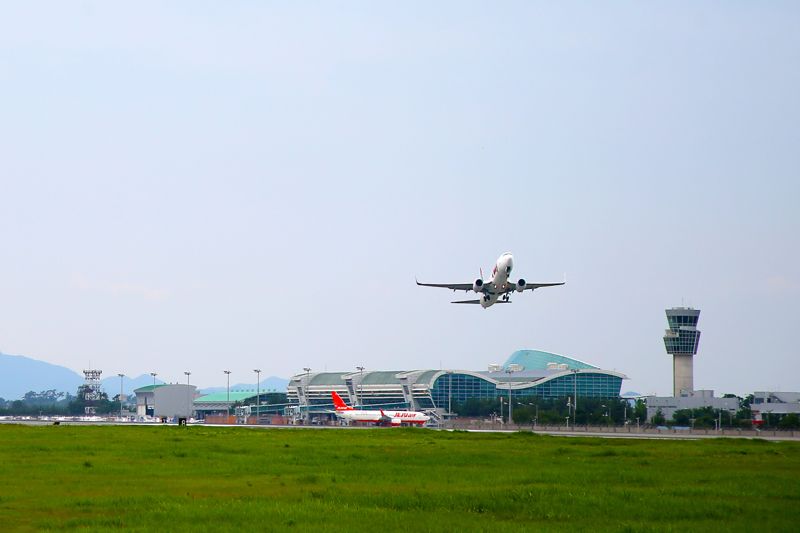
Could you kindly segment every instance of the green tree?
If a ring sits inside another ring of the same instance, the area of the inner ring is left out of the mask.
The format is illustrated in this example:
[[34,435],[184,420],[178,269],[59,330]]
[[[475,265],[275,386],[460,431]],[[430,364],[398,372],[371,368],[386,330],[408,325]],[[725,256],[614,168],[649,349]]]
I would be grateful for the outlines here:
[[664,425],[666,421],[665,417],[662,412],[660,408],[656,411],[656,412],[651,419],[651,423],[658,426]]
[[800,428],[800,417],[795,413],[791,413],[782,417],[777,426],[781,429],[796,429]]
[[693,414],[691,409],[682,409],[676,411],[673,415],[672,420],[675,426],[691,426],[691,418],[693,418]]

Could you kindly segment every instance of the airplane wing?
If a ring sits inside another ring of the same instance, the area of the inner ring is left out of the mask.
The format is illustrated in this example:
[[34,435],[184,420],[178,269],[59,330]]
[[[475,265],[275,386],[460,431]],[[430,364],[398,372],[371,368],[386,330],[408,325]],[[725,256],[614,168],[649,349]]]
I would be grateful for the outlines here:
[[[475,299],[477,300],[470,300],[454,301],[450,303],[461,304],[479,304],[481,300]],[[511,303],[510,301],[500,300],[496,300],[495,304],[507,303]]]
[[457,290],[470,291],[474,288],[472,283],[466,283],[444,284],[439,284],[421,283],[417,281],[417,285],[420,286],[434,287],[447,288],[455,291]]
[[[565,285],[565,280],[564,282],[550,283],[526,283],[523,291],[528,290],[532,290],[540,288]],[[508,292],[515,291],[517,286],[516,283],[510,281],[507,282],[508,288]]]

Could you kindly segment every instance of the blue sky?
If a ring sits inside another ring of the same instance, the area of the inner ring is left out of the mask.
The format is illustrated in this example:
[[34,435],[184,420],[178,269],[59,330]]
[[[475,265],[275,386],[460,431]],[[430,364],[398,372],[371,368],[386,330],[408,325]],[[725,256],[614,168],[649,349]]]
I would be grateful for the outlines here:
[[[800,35],[795,31],[800,9],[795,3],[677,2],[666,4],[490,3],[215,3],[125,4],[44,2],[0,7],[0,351],[39,358],[79,370],[88,365],[132,375],[153,371],[178,381],[188,369],[201,387],[220,384],[228,367],[235,382],[252,380],[254,367],[285,378],[307,366],[318,370],[436,368],[482,369],[521,348],[547,349],[628,374],[623,390],[671,392],[671,363],[663,348],[664,308],[684,304],[700,307],[701,348],[695,362],[695,387],[742,394],[756,390],[800,390],[800,364],[794,336],[800,287],[800,149]],[[415,287],[414,277],[433,282],[469,282],[507,249],[516,255],[515,273],[531,281],[559,280],[566,271],[569,285],[514,297],[514,305],[484,309],[448,304],[453,293]]]

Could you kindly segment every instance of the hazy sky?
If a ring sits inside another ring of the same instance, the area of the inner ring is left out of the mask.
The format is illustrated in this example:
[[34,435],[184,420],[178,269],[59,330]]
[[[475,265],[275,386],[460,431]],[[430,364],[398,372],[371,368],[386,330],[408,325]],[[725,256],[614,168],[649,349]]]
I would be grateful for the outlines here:
[[[0,352],[26,355],[80,370],[88,365],[130,375],[156,371],[166,380],[182,380],[187,369],[198,386],[224,384],[223,369],[230,369],[232,381],[254,381],[253,367],[285,378],[307,366],[315,370],[456,368],[480,370],[522,348],[546,349],[628,374],[623,390],[667,394],[672,390],[671,358],[663,350],[664,308],[684,304],[699,307],[702,338],[695,364],[695,387],[742,394],[756,390],[800,390],[797,332],[800,316],[800,5],[795,2],[538,3],[266,2],[7,2],[0,11]],[[556,282],[567,272],[568,285],[514,296],[512,306],[451,306],[452,292],[415,287],[414,276],[428,282],[470,282],[506,250],[515,253],[515,277]]]

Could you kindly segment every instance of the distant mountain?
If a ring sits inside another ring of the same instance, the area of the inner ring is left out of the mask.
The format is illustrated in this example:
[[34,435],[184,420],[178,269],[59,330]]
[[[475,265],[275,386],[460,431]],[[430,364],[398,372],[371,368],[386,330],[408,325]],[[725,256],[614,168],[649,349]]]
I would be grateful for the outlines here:
[[624,393],[623,394],[622,392],[621,397],[626,398],[640,397],[643,395],[642,394],[638,392],[629,391]]
[[[263,392],[278,392],[285,393],[288,384],[288,380],[280,377],[271,376],[260,382],[260,390]],[[240,383],[230,386],[230,391],[256,391],[257,385],[256,383],[249,384]],[[198,391],[201,394],[209,394],[228,391],[225,385],[221,387],[212,387],[204,388]]]
[[65,392],[75,395],[79,386],[84,382],[83,377],[74,371],[65,367],[52,364],[23,356],[11,355],[0,353],[0,397],[9,400],[20,399],[26,393],[30,391],[38,392],[53,389],[59,392]]
[[[75,395],[79,387],[84,381],[83,375],[68,368],[23,356],[0,353],[0,398],[7,400],[21,399],[26,392],[33,391],[38,392],[53,389]],[[124,394],[131,395],[135,389],[153,384],[153,378],[148,374],[143,374],[137,377],[123,376],[122,383]],[[265,392],[285,392],[288,380],[272,376],[260,382],[261,390]],[[112,398],[120,392],[120,377],[113,374],[101,380],[102,389]],[[231,385],[231,390],[256,390],[256,383]],[[227,391],[225,386],[205,389],[199,392],[204,394]],[[160,384],[165,382],[157,379],[156,383]]]

